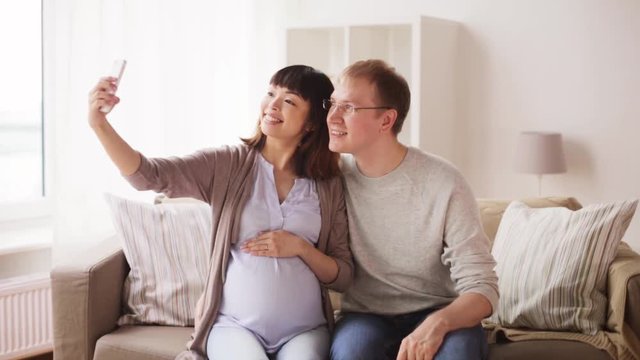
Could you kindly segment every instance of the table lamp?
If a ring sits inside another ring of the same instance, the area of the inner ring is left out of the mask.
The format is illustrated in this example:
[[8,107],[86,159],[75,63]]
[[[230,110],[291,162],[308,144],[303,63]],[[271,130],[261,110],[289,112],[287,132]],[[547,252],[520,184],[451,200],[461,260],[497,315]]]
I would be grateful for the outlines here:
[[515,168],[517,172],[525,173],[536,174],[538,178],[538,196],[541,196],[541,191],[542,175],[549,174],[565,173],[567,169],[562,142],[562,137],[561,133],[551,132],[524,131],[520,133],[517,145],[515,161]]

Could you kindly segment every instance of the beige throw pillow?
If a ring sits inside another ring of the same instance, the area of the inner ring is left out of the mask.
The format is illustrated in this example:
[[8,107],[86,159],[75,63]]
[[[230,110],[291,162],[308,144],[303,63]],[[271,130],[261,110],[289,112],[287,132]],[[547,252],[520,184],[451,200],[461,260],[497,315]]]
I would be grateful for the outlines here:
[[171,203],[155,205],[134,201],[107,194],[106,199],[110,207],[116,231],[123,242],[123,251],[131,269],[125,281],[123,292],[123,299],[127,311],[118,321],[118,325],[133,324],[154,324],[184,326],[192,326],[194,322],[194,311],[196,303],[204,288],[205,277],[208,269],[209,247],[211,235],[211,209],[206,203],[198,202]]
[[616,253],[618,245],[634,214],[638,200],[606,204],[590,205],[576,211],[563,208],[531,208],[519,201],[512,202],[505,212],[498,229],[492,252],[497,263],[496,270],[499,280],[500,302],[490,321],[506,327],[561,331],[577,331],[587,334],[594,334],[603,327],[607,310],[606,283],[608,268]]

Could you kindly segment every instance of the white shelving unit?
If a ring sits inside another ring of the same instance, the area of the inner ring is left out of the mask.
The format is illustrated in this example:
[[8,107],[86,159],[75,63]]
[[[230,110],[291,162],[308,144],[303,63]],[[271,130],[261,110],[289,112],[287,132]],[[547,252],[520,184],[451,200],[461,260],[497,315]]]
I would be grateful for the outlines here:
[[358,60],[376,58],[384,60],[393,66],[407,79],[412,93],[412,106],[399,137],[402,142],[447,157],[455,156],[453,131],[455,123],[455,56],[458,24],[452,21],[421,16],[396,23],[329,26],[325,27],[293,28],[286,29],[286,64],[304,64],[312,66],[325,72],[334,80],[344,67]]

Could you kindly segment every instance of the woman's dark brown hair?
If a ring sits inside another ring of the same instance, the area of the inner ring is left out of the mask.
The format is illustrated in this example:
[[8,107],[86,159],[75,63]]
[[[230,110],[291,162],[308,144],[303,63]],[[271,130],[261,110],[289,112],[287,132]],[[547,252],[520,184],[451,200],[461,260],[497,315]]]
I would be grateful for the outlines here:
[[[270,80],[270,85],[284,87],[299,94],[302,98],[311,104],[307,121],[310,131],[305,133],[293,157],[294,169],[297,176],[321,180],[331,178],[340,174],[338,162],[339,154],[330,151],[328,147],[329,139],[328,127],[326,122],[327,110],[323,109],[322,103],[323,99],[329,99],[334,89],[333,85],[328,77],[323,73],[311,67],[302,65],[293,65],[284,68],[275,73]],[[263,148],[266,138],[262,132],[259,121],[256,130],[252,138],[240,139],[246,144],[259,150]]]

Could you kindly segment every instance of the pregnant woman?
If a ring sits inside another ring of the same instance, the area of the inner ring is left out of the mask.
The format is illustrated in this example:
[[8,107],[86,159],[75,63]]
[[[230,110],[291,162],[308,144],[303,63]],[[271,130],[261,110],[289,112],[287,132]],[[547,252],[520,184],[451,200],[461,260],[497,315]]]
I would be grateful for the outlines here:
[[129,182],[138,190],[152,190],[173,197],[192,197],[209,203],[212,208],[213,225],[210,267],[205,289],[195,310],[195,329],[186,351],[178,355],[178,359],[296,359],[327,359],[333,317],[327,289],[342,291],[351,283],[353,263],[348,246],[348,234],[342,183],[339,176],[338,155],[328,150],[327,111],[322,108],[322,101],[330,97],[333,87],[327,76],[308,66],[296,65],[281,69],[273,76],[261,105],[256,133],[239,145],[205,149],[184,157],[147,158],[128,145],[110,125],[103,110],[118,104],[115,78],[102,78],[89,95],[89,123],[111,159]]

